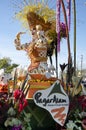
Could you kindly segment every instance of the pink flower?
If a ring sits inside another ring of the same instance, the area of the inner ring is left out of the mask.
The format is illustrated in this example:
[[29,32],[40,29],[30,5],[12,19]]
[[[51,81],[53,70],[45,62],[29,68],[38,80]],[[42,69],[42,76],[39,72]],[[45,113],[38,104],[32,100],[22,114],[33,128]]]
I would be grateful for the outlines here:
[[86,119],[83,119],[82,121],[82,125],[83,129],[86,129]]
[[60,38],[63,37],[61,38],[66,38],[67,36],[66,31],[66,27],[65,23],[61,22],[60,25],[60,36],[61,34]]

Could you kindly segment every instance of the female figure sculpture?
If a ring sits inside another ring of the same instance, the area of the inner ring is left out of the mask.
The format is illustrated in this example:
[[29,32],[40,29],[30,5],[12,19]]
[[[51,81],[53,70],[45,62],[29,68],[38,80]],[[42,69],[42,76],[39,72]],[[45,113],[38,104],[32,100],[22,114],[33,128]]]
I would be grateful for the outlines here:
[[47,41],[45,37],[44,32],[42,29],[42,26],[40,25],[36,25],[36,28],[31,30],[32,36],[32,42],[24,44],[21,44],[20,39],[20,35],[23,34],[22,32],[18,33],[14,42],[15,42],[16,49],[19,50],[25,50],[27,53],[30,59],[31,63],[28,68],[28,71],[31,73],[44,73],[47,69]]

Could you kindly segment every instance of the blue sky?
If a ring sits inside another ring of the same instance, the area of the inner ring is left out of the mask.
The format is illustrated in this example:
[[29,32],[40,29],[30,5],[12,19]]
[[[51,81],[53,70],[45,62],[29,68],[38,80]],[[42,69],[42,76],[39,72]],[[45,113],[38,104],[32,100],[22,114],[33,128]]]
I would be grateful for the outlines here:
[[[17,9],[17,5],[16,7],[13,7],[13,2],[12,0],[2,0],[0,3],[0,58],[5,57],[10,57],[12,61],[13,62],[21,65],[24,66],[28,65],[30,61],[29,61],[25,51],[18,51],[15,49],[14,42],[15,37],[17,33],[21,31],[25,31],[20,22],[21,21],[17,21],[14,17],[14,15]],[[81,55],[83,55],[83,68],[86,68],[86,35],[86,4],[86,0],[76,0],[76,8],[77,14],[76,12],[77,20],[77,32],[76,36],[77,50],[77,67],[79,67],[80,69],[81,63]],[[61,43],[61,50],[59,54],[59,64],[61,64],[65,62],[67,62],[67,47],[66,40],[62,40]],[[70,35],[71,51],[73,57],[73,15],[71,18],[71,28]],[[31,37],[27,31],[26,33],[22,38],[23,43],[30,42],[30,39]],[[18,0],[18,2],[21,2],[21,0]],[[72,11],[72,16],[73,14],[73,9]],[[14,2],[15,4],[16,2],[16,0]],[[56,0],[51,0],[54,1]]]

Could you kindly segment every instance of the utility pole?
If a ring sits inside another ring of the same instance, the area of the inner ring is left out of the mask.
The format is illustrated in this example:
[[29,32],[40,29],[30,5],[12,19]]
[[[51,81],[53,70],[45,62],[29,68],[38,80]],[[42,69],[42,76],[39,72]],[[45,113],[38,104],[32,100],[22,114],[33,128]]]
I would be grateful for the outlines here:
[[83,55],[81,55],[81,77],[82,75],[82,69],[83,59]]

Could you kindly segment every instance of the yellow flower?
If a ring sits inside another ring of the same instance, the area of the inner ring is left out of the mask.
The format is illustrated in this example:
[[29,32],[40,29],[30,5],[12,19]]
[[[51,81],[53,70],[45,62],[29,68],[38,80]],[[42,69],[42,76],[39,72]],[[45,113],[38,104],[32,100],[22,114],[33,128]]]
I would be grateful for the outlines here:
[[[45,23],[48,22],[56,21],[55,20],[55,11],[52,9],[51,9],[47,6],[43,4],[45,2],[40,3],[40,2],[37,4],[33,4],[25,6],[21,11],[16,14],[16,18],[18,19],[23,23],[24,27],[28,27],[27,24],[28,23],[27,19],[27,15],[30,11],[31,12],[35,13],[44,19]],[[34,21],[34,18],[33,19]]]

